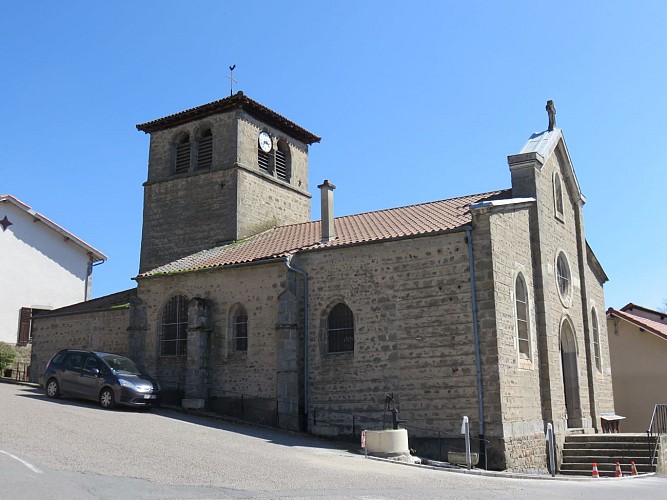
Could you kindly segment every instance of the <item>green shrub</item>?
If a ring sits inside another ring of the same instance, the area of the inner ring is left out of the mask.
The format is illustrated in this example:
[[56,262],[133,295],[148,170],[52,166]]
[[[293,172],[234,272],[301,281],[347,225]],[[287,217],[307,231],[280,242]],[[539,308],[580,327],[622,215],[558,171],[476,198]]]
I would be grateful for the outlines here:
[[6,368],[12,368],[15,362],[17,354],[14,346],[6,343],[0,342],[0,370],[4,370]]

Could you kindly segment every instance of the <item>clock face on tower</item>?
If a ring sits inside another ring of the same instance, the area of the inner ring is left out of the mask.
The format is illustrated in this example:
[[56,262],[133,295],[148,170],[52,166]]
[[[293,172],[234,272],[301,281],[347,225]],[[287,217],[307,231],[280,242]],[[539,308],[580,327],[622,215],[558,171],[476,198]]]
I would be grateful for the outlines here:
[[258,140],[260,149],[266,153],[270,152],[272,149],[272,140],[270,136],[266,131],[261,131],[258,137]]

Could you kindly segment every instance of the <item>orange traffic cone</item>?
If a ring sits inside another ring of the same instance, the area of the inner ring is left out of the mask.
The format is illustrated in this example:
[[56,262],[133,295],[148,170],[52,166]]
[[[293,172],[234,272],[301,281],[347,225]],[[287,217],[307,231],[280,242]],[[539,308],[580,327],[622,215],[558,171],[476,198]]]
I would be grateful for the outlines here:
[[631,475],[635,475],[639,474],[637,472],[636,466],[634,461],[631,461]]
[[592,466],[592,477],[595,478],[600,478],[598,470],[597,463],[593,463]]
[[616,462],[615,477],[622,477],[622,473],[621,469],[620,464],[619,462]]

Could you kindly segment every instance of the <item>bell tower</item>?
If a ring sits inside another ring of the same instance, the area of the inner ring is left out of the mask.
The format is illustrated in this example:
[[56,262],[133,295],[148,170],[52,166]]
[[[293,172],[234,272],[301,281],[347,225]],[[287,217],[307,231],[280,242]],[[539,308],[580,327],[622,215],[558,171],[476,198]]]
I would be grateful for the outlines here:
[[137,129],[150,135],[148,177],[144,185],[143,229],[139,273],[145,272],[196,252],[245,238],[275,226],[309,221],[311,195],[308,190],[308,147],[321,139],[266,107],[238,92],[230,97],[139,125]]

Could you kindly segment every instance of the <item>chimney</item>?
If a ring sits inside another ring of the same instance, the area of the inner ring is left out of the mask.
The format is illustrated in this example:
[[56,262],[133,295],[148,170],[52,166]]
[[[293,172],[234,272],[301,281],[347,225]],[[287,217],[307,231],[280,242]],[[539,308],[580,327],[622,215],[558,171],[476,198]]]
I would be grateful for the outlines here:
[[324,243],[331,241],[335,239],[333,204],[333,191],[336,187],[325,178],[324,183],[318,186],[321,192],[321,241]]

